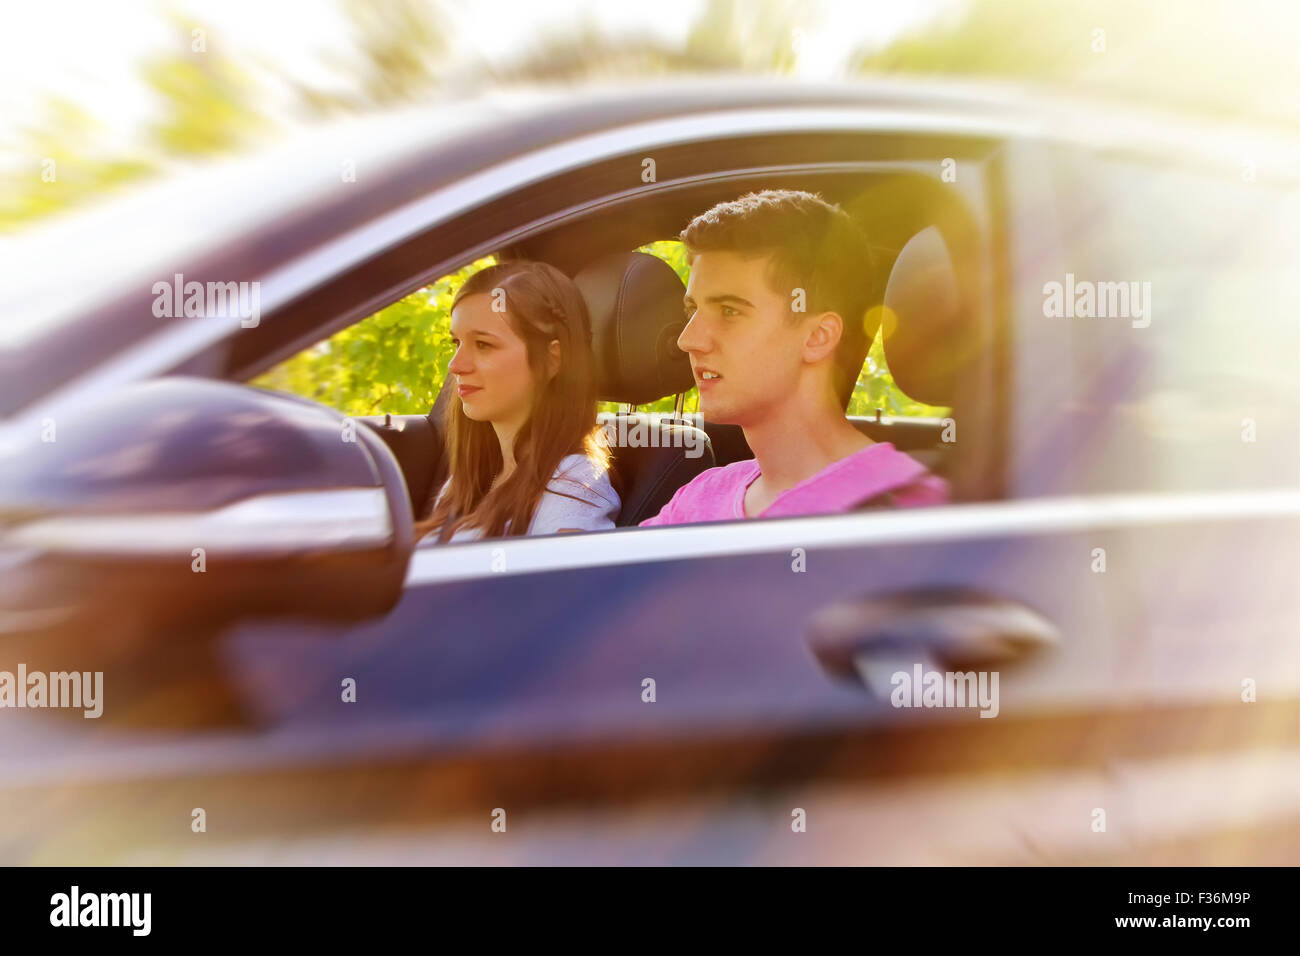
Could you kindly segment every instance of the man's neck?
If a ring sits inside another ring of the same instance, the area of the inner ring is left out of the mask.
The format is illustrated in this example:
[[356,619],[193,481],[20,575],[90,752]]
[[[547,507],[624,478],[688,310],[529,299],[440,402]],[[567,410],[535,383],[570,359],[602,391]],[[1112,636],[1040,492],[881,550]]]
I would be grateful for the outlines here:
[[822,405],[812,408],[791,405],[783,409],[775,416],[760,423],[743,427],[745,437],[758,463],[764,487],[775,495],[794,486],[818,473],[833,463],[859,451],[874,443],[849,423],[842,409]]

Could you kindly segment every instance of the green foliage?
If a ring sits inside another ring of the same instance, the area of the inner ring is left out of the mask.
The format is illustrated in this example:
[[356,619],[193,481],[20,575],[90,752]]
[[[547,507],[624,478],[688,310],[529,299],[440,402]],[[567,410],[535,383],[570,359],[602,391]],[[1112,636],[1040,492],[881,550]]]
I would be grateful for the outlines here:
[[706,0],[689,28],[683,51],[688,61],[701,67],[754,73],[791,74],[797,61],[796,40],[800,32],[818,23],[821,18],[820,4],[799,0],[767,0],[758,4],[748,0]]
[[[268,139],[274,130],[258,108],[259,91],[242,67],[216,51],[192,52],[189,22],[171,17],[176,34],[175,52],[150,58],[141,65],[141,78],[158,103],[158,119],[149,125],[146,137],[126,154],[106,145],[102,124],[77,104],[58,96],[47,96],[35,126],[21,131],[16,147],[31,160],[0,173],[0,233],[12,232],[33,221],[96,200],[131,183],[153,177],[177,159],[186,160],[239,151]],[[43,176],[45,162],[53,160],[53,179]]]
[[22,150],[30,159],[0,173],[0,233],[16,231],[23,224],[87,202],[113,192],[124,184],[154,173],[152,161],[138,158],[98,159],[94,157],[103,128],[93,117],[74,103],[62,97],[50,97],[44,104],[41,117],[26,133],[26,141]]
[[381,5],[367,0],[343,0],[343,10],[359,53],[358,62],[345,62],[336,64],[353,77],[358,90],[354,95],[356,105],[366,108],[418,101],[436,89],[436,67],[448,56],[445,15],[438,7],[416,0],[391,0]]
[[657,256],[673,268],[684,285],[688,282],[690,269],[687,262],[685,246],[678,240],[661,240],[641,247],[638,251]]
[[878,333],[873,342],[849,403],[847,414],[851,416],[873,416],[878,408],[885,417],[947,417],[952,409],[927,405],[911,399],[896,384],[886,362],[882,338]]
[[255,108],[256,90],[245,74],[230,61],[208,52],[156,58],[143,67],[144,81],[164,105],[162,119],[153,125],[150,132],[162,152],[174,157],[202,157],[237,151],[265,137],[268,127]]

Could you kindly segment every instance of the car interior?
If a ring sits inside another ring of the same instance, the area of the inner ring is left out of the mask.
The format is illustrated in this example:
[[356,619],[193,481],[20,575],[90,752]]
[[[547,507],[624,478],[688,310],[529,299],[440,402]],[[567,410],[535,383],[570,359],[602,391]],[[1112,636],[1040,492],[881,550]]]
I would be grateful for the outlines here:
[[[943,441],[944,420],[851,415],[853,425],[874,440],[891,442],[949,481],[955,501],[996,497],[996,474],[986,465],[997,443],[991,426],[998,418],[993,320],[988,294],[978,283],[987,245],[966,203],[932,177],[908,172],[794,178],[764,176],[760,187],[810,189],[841,205],[862,224],[873,244],[876,300],[885,306],[885,352],[896,383],[915,401],[952,408],[952,421],[961,423],[960,441]],[[619,412],[601,414],[602,423],[637,425],[659,432],[645,447],[613,447],[612,480],[624,503],[617,526],[632,526],[656,514],[679,488],[705,469],[753,457],[739,426],[709,422],[698,415],[651,415],[636,408],[667,396],[682,397],[694,385],[688,357],[674,344],[685,324],[682,312],[683,284],[669,264],[636,248],[672,236],[698,211],[760,185],[730,180],[634,200],[560,224],[499,251],[497,259],[526,258],[547,261],[573,276],[587,302],[592,321],[601,401],[620,403]],[[363,417],[391,448],[405,473],[413,510],[421,516],[430,495],[446,477],[442,435],[443,412],[453,393],[447,379],[428,415]],[[686,440],[681,430],[702,431]]]

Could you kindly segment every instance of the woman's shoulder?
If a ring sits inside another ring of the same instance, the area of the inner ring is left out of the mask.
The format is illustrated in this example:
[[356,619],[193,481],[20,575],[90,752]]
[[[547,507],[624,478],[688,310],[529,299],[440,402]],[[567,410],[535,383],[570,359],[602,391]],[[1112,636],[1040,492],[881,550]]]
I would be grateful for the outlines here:
[[605,469],[582,454],[568,455],[559,463],[534,516],[529,534],[547,534],[563,530],[601,530],[613,527],[622,503]]
[[566,474],[576,472],[591,474],[604,474],[604,468],[586,454],[580,452],[567,455],[562,458],[555,469],[556,477]]
[[603,490],[607,488],[612,492],[612,485],[607,468],[581,452],[565,456],[558,464],[551,480],[552,487],[574,483],[587,487],[597,487]]

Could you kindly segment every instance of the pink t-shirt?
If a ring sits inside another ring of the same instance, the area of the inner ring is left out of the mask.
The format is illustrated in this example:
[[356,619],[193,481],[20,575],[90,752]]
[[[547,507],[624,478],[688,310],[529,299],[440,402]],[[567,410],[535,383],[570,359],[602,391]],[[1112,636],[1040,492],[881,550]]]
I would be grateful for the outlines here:
[[[947,483],[909,456],[896,450],[891,443],[876,443],[829,465],[823,470],[781,493],[758,517],[769,518],[846,512],[870,497],[897,490],[893,503],[898,507],[916,507],[946,503],[950,499]],[[678,490],[657,516],[642,521],[639,527],[738,519],[743,519],[745,490],[761,475],[756,458],[706,470]]]

